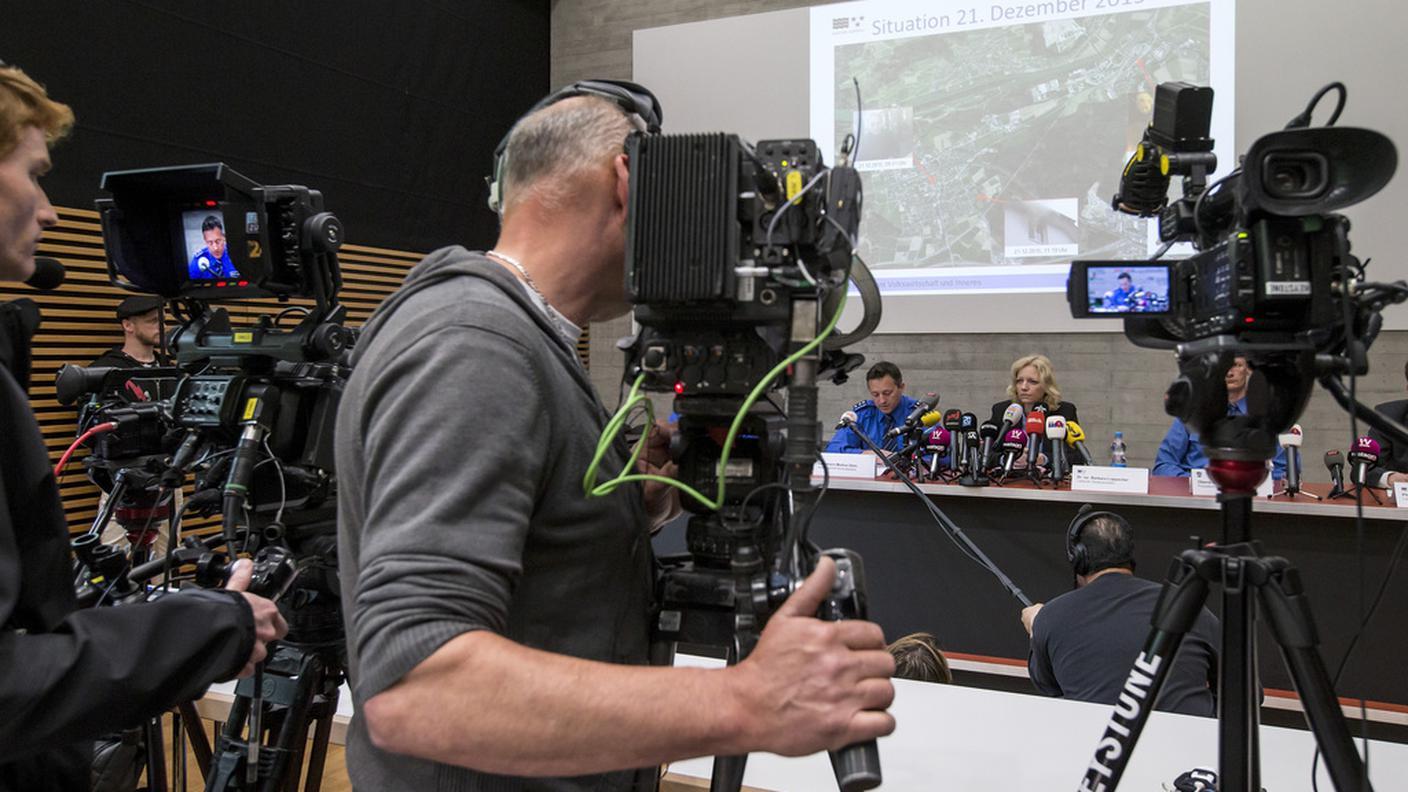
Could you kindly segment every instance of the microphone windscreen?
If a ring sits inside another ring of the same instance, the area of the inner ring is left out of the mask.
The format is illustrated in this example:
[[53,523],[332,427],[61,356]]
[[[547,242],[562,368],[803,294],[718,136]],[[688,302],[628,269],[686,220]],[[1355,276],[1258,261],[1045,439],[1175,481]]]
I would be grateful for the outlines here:
[[840,417],[840,423],[855,423],[858,419],[858,415],[853,411],[847,411]]
[[956,429],[961,422],[962,414],[962,410],[954,408],[949,410],[944,413],[943,422],[946,428],[952,429]]
[[35,257],[35,270],[25,282],[26,285],[41,291],[52,291],[62,284],[65,278],[65,269],[60,261],[47,257]]
[[927,443],[930,448],[947,448],[951,442],[951,435],[949,431],[941,426],[935,426],[927,433]]
[[1331,449],[1326,452],[1324,456],[1324,463],[1328,469],[1334,469],[1342,466],[1343,462],[1341,453],[1336,449]]
[[1067,435],[1066,423],[1064,418],[1060,416],[1051,415],[1046,418],[1045,428],[1046,436],[1052,439],[1064,439]]
[[1289,448],[1292,447],[1301,447],[1303,442],[1303,438],[1298,425],[1292,427],[1291,431],[1278,435],[1278,442],[1281,446]]
[[1042,434],[1045,430],[1046,423],[1044,417],[1039,413],[1034,411],[1027,416],[1025,426],[1027,434]]
[[976,414],[971,413],[963,413],[961,418],[960,425],[965,431],[971,429],[976,430],[978,423]]
[[999,425],[989,421],[983,423],[979,429],[980,436],[984,438],[989,438],[996,439],[1000,431]]
[[1019,428],[1013,428],[1006,433],[1003,440],[1004,447],[1015,451],[1021,451],[1025,445],[1027,436],[1026,432]]
[[1068,421],[1066,425],[1067,429],[1067,440],[1070,445],[1084,440],[1085,434],[1079,424],[1074,421]]
[[1010,425],[1016,425],[1022,422],[1024,413],[1021,405],[1014,402],[1008,406],[1003,415],[1003,421]]
[[941,422],[942,418],[941,414],[935,411],[930,411],[923,414],[920,419],[921,424],[925,427],[932,427]]

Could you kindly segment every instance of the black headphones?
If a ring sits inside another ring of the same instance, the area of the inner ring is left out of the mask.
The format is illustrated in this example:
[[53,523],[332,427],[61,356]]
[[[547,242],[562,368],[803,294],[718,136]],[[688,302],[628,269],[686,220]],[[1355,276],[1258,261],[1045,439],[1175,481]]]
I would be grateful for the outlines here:
[[1121,515],[1110,511],[1098,510],[1091,504],[1084,504],[1068,526],[1066,537],[1066,557],[1076,575],[1088,575],[1090,571],[1089,551],[1081,540],[1081,533],[1086,525],[1097,518],[1104,517],[1117,521],[1127,534],[1132,533],[1129,524]]
[[[578,96],[594,96],[608,100],[619,107],[633,122],[640,131],[649,134],[658,134],[661,129],[663,114],[659,100],[648,89],[634,82],[618,80],[586,80],[573,83],[551,94],[538,102],[521,118],[565,99]],[[486,178],[489,190],[488,204],[497,213],[501,213],[504,205],[502,186],[507,166],[506,150],[513,126],[495,148],[493,174]]]

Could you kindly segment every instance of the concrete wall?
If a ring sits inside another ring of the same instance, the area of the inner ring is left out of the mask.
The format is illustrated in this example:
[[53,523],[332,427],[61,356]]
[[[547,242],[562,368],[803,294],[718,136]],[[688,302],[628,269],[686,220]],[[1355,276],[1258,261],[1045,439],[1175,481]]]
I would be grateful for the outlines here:
[[[978,413],[983,420],[989,404],[1004,397],[1010,363],[1021,355],[1039,351],[1053,360],[1064,396],[1077,405],[1097,457],[1116,429],[1123,430],[1129,447],[1131,464],[1149,466],[1170,420],[1162,411],[1162,394],[1178,368],[1172,354],[1136,348],[1118,334],[1011,334],[996,335],[916,334],[874,336],[855,348],[871,362],[887,358],[902,367],[911,392],[939,391],[944,407],[959,407]],[[631,78],[632,31],[639,29],[811,5],[797,0],[757,0],[753,2],[708,2],[704,0],[556,0],[552,10],[552,85],[590,77]],[[1346,449],[1351,439],[1348,418],[1325,393],[1317,391],[1301,421],[1306,434],[1304,471],[1308,481],[1325,481],[1328,477],[1319,459],[1328,448]],[[1372,374],[1359,382],[1360,401],[1372,404],[1404,395],[1403,363],[1408,357],[1408,332],[1384,332],[1372,352]],[[631,331],[628,318],[591,326],[591,374],[607,405],[615,405],[622,371],[622,355],[615,347],[616,340]],[[844,387],[823,386],[820,411],[826,421],[865,396],[862,372]],[[1384,255],[1390,251],[1364,251]]]

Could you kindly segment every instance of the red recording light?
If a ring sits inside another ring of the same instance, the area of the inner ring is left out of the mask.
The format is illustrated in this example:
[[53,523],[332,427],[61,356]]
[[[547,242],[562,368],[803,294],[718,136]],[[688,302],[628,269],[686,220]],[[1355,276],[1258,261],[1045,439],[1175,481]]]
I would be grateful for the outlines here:
[[685,384],[681,381],[677,381],[674,386],[674,390],[677,395],[683,394],[685,389]]
[[208,200],[203,204],[208,207],[214,207],[218,206],[218,202],[214,200]]
[[242,280],[237,283],[238,286],[248,286],[250,282]]
[[1244,318],[1244,322],[1247,324],[1252,324],[1255,322],[1255,318],[1249,316]]

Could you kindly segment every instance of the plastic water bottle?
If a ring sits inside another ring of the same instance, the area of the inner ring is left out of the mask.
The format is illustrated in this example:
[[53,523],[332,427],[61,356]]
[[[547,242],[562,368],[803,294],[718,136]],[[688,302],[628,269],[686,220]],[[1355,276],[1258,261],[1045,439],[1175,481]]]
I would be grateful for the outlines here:
[[1125,443],[1121,431],[1116,431],[1112,442],[1110,446],[1112,467],[1127,467],[1127,452]]

